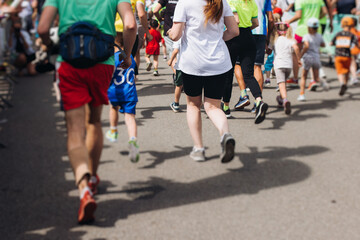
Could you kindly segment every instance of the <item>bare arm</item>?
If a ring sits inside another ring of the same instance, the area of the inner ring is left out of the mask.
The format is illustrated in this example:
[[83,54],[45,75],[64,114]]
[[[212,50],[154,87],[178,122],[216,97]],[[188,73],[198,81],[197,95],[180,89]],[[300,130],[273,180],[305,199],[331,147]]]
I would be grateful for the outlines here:
[[185,26],[185,22],[174,22],[172,28],[168,30],[167,34],[171,40],[176,41],[180,39],[182,35]]
[[131,57],[130,57],[132,49],[133,46],[135,41],[137,28],[135,19],[131,6],[128,2],[122,2],[118,4],[117,9],[123,22],[123,35],[124,47],[124,51],[127,57],[124,60],[120,66],[124,69],[128,68],[131,64]]
[[251,22],[252,21],[251,31],[253,29],[254,29],[259,26],[258,18],[252,18]]
[[270,38],[271,35],[274,28],[274,19],[273,15],[271,11],[267,11],[269,12],[266,12],[268,20],[268,24],[267,39],[267,45],[269,44]]
[[160,3],[158,3],[155,7],[153,11],[154,14],[159,21],[161,21],[162,20],[160,16],[159,12],[162,7]]
[[292,46],[294,50],[294,53],[298,61],[298,65],[301,66],[301,59],[299,47],[298,48],[297,44],[293,44],[293,46]]
[[291,23],[296,21],[300,19],[302,15],[302,10],[297,10],[299,11],[296,11],[294,16],[290,20],[286,21],[288,24],[292,24]]
[[[137,2],[136,7],[137,13],[140,20],[141,24],[143,27],[145,31],[147,38],[148,41],[150,41],[152,40],[152,36],[149,32],[147,17],[147,13],[146,13],[144,4],[141,2]],[[141,37],[143,37],[142,35]]]
[[300,55],[300,58],[302,58],[304,54],[308,51],[309,47],[309,43],[310,42],[306,41],[305,40],[303,48]]
[[43,44],[44,44],[47,46],[51,45],[51,41],[49,33],[49,31],[56,16],[58,12],[57,8],[52,6],[48,6],[43,9],[39,23],[38,30],[38,32],[42,40]]
[[227,41],[239,35],[239,30],[238,25],[234,16],[226,16],[228,17],[224,17],[224,23],[226,27],[226,29],[223,34],[223,40],[226,41]]
[[236,12],[232,13],[234,14],[235,20],[237,25],[240,23],[238,13]]
[[286,10],[284,11],[287,12],[288,12],[293,8],[294,4],[293,2],[292,4],[290,4]]
[[171,66],[172,66],[173,62],[175,59],[179,51],[179,49],[178,48],[174,48],[174,49],[168,62],[168,65]]

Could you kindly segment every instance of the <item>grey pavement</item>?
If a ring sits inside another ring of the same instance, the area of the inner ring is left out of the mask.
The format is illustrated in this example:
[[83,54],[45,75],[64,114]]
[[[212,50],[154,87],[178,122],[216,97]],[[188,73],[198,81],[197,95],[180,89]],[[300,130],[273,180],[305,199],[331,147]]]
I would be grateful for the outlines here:
[[[193,162],[188,155],[193,146],[186,120],[186,107],[184,94],[181,99],[182,113],[173,113],[169,106],[173,99],[173,89],[171,71],[161,59],[158,78],[144,70],[145,62],[141,63],[138,87],[139,102],[137,108],[138,137],[141,153],[140,163],[132,164],[127,156],[127,132],[122,115],[119,124],[119,143],[111,144],[105,139],[99,174],[101,180],[99,193],[96,197],[97,202],[96,221],[93,225],[77,225],[78,195],[66,151],[66,134],[65,123],[52,89],[53,74],[40,75],[34,78],[26,77],[19,78],[12,101],[14,108],[0,112],[0,119],[5,118],[9,121],[0,125],[0,142],[7,147],[0,150],[0,239],[211,239],[308,240],[359,239],[360,233],[360,148],[360,86],[350,87],[344,97],[338,97],[339,86],[334,69],[326,67],[330,91],[306,92],[307,102],[301,103],[296,101],[300,89],[290,89],[288,94],[294,110],[289,117],[276,107],[275,79],[270,88],[265,88],[263,96],[270,107],[265,121],[258,125],[254,125],[254,115],[250,111],[232,112],[233,117],[229,121],[231,131],[236,140],[236,157],[230,164],[221,164],[219,159],[220,147],[220,136],[210,120],[202,112],[204,143],[206,147],[207,161],[203,163]],[[109,130],[108,106],[103,109],[103,131]],[[239,96],[239,91],[235,81],[231,106],[235,104]]]

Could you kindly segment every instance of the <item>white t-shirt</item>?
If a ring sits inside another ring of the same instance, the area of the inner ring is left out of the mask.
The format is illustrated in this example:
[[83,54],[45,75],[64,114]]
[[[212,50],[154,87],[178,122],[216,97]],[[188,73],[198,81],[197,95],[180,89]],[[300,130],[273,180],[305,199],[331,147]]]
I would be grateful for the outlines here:
[[184,72],[191,75],[200,76],[209,76],[218,75],[229,71],[232,67],[229,52],[223,39],[224,25],[224,16],[233,16],[231,9],[226,0],[223,0],[223,13],[218,23],[215,24],[209,21],[206,26],[204,25],[205,17],[203,10],[207,2],[204,0],[179,0],[176,7],[173,19],[173,22],[186,22],[184,32],[181,39],[181,45],[179,54],[182,58],[179,62],[179,68]]
[[313,35],[309,34],[307,34],[303,37],[302,42],[304,43],[305,41],[309,42],[309,47],[307,51],[303,56],[304,58],[309,57],[316,58],[320,58],[320,52],[319,54],[320,45],[325,42],[324,41],[322,37],[319,33],[317,33]]
[[274,67],[275,69],[282,68],[293,68],[292,53],[292,46],[296,43],[294,39],[289,39],[283,36],[279,36],[276,41],[274,47]]

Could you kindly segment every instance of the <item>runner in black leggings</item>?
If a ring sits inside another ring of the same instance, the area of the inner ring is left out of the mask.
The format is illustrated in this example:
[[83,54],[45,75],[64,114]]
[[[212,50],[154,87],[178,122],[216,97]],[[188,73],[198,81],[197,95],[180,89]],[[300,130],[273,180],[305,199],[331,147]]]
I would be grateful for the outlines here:
[[[233,7],[231,2],[229,3],[233,10],[236,19],[238,19],[239,25],[238,23],[240,34],[231,40],[226,42],[230,53],[233,68],[227,73],[225,89],[223,95],[223,100],[224,104],[223,109],[228,118],[230,114],[229,108],[229,104],[231,96],[235,62],[239,60],[242,72],[246,86],[249,87],[255,99],[256,107],[255,123],[257,124],[262,122],[265,118],[266,112],[268,108],[268,105],[262,101],[261,89],[254,76],[254,65],[256,54],[256,44],[251,31],[254,28],[258,25],[257,14],[257,6],[254,0],[238,0]],[[242,16],[239,20],[237,13]]]

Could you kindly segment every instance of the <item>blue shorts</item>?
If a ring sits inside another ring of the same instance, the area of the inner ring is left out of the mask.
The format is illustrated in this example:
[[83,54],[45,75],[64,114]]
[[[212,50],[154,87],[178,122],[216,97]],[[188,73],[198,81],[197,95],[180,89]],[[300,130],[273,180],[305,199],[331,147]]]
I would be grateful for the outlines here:
[[130,102],[111,102],[111,105],[114,107],[120,106],[119,112],[121,113],[125,113],[134,114],[135,116],[136,110],[136,106],[137,102],[132,102],[134,101]]

